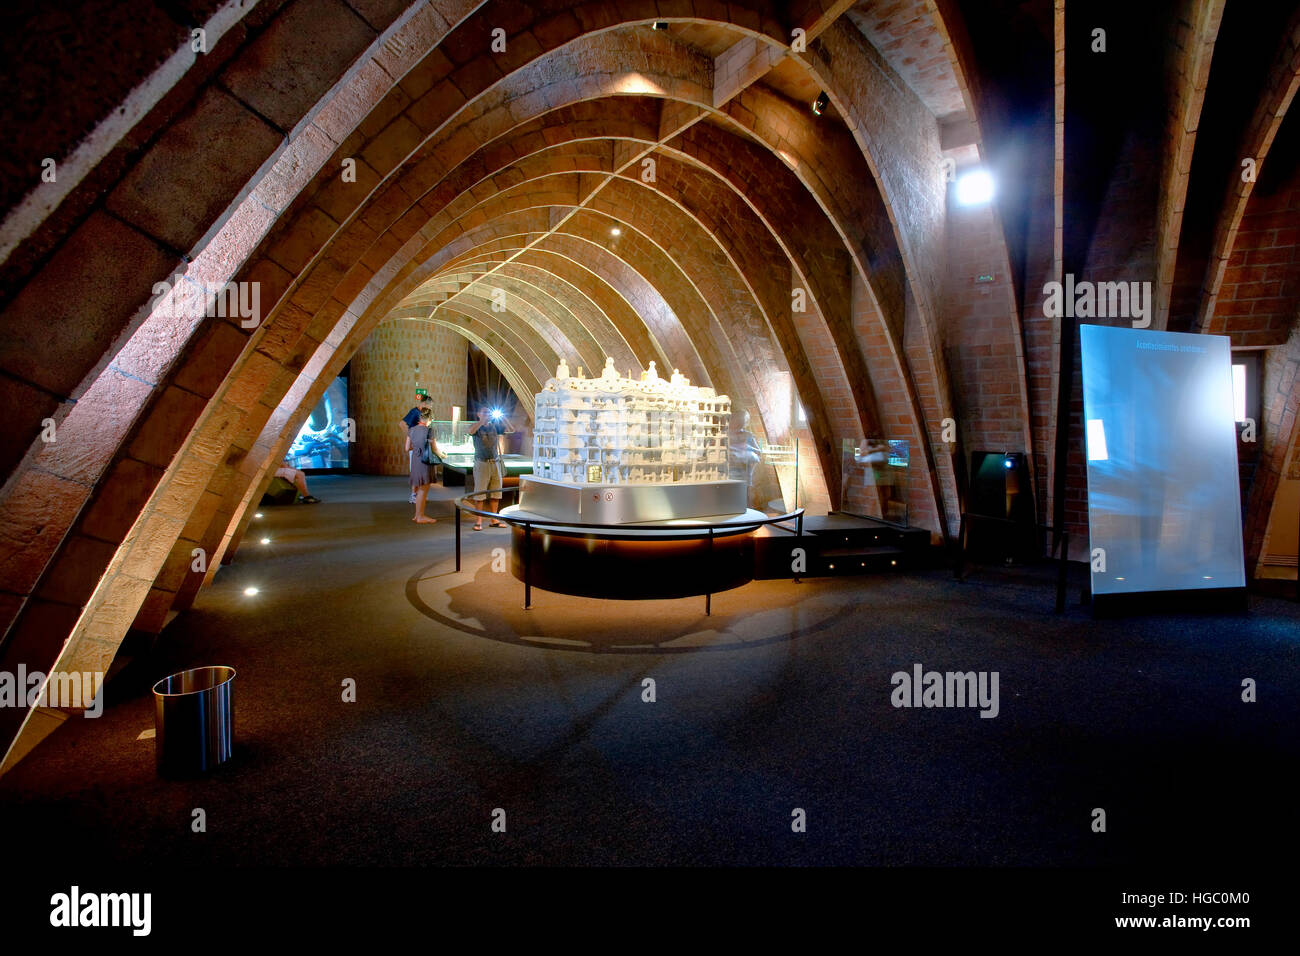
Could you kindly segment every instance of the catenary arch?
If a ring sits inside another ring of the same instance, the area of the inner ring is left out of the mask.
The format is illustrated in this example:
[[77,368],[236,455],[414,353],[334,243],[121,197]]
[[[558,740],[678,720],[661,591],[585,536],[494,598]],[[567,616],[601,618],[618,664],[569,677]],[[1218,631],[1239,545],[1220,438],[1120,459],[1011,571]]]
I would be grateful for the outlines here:
[[[394,233],[401,249],[415,236],[405,196],[387,186],[375,190],[367,214],[331,219],[320,206],[311,206],[300,187],[282,207],[296,223],[296,212],[308,211],[310,229],[298,236],[273,226],[263,248],[276,252],[250,263],[236,252],[233,261],[249,265],[242,275],[255,275],[279,301],[267,324],[251,337],[230,321],[190,330],[181,363],[157,377],[156,392],[143,400],[144,415],[129,426],[137,436],[156,424],[154,414],[165,410],[193,456],[186,464],[167,457],[167,437],[150,434],[157,447],[152,467],[158,471],[150,493],[116,552],[110,556],[73,629],[88,643],[110,644],[134,601],[155,579],[157,547],[138,549],[138,543],[187,534],[203,523],[197,509],[187,512],[170,489],[199,480],[205,503],[220,495],[209,480],[228,466],[244,477],[255,475],[268,458],[267,428],[285,430],[311,397],[340,348],[373,325],[375,301],[383,295],[355,266],[369,254],[372,275],[384,275],[384,286],[400,281],[411,270],[374,254],[378,236],[389,236],[375,227],[403,207],[406,223]],[[394,144],[401,137],[384,127],[388,139],[361,153],[370,171],[385,175],[383,165],[401,152]],[[745,20],[759,27],[752,33],[773,40],[787,36],[789,26],[761,13]],[[205,381],[197,381],[190,361],[201,353],[208,368],[231,368],[224,379],[210,373]],[[707,93],[699,83],[691,79],[670,83],[668,92]],[[488,22],[480,18],[468,29],[463,22],[439,35],[461,31],[463,39]],[[118,602],[104,601],[109,585],[121,585]],[[102,486],[116,487],[132,478],[124,471]],[[156,263],[145,270],[145,280],[167,272]],[[735,4],[717,15],[723,22],[743,7]],[[564,36],[561,14],[555,14],[554,36]],[[699,106],[701,97],[687,95],[683,101]],[[522,12],[516,18],[521,24],[533,25]],[[617,14],[608,17],[611,30],[619,22]],[[646,20],[659,13],[646,7]],[[226,499],[221,498],[213,512],[220,512]],[[464,101],[473,97],[457,87]],[[603,6],[583,4],[582,11]],[[486,4],[495,14],[500,5]],[[460,82],[472,86],[468,74]]]

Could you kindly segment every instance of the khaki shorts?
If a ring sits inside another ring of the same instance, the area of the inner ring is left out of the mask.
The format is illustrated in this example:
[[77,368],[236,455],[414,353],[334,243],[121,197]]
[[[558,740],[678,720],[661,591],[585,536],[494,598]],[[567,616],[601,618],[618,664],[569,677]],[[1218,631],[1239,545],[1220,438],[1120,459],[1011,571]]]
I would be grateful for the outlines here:
[[475,492],[492,491],[488,497],[492,500],[500,500],[502,496],[500,490],[502,486],[502,470],[499,461],[480,461],[475,459],[473,472]]

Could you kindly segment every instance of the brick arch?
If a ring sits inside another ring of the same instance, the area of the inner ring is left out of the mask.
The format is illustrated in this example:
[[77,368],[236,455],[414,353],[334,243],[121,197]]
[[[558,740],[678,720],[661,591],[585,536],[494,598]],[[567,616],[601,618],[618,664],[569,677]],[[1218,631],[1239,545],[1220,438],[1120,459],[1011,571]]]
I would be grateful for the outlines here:
[[[344,102],[332,113],[322,110],[319,115],[322,126],[298,127],[304,134],[291,143],[291,148],[281,157],[282,161],[273,172],[280,173],[280,182],[261,186],[257,204],[244,203],[226,222],[238,226],[233,230],[236,239],[251,233],[255,235],[265,232],[266,216],[259,214],[258,203],[262,206],[261,212],[291,207],[301,199],[301,188],[298,198],[291,203],[284,199],[301,182],[301,169],[321,166],[331,141],[324,131],[333,131],[339,140],[347,122],[343,115],[349,107],[355,109],[359,97],[364,104],[365,85],[374,86],[374,75],[358,80],[342,90],[331,103]],[[451,75],[450,64],[439,48],[421,63],[405,62],[394,50],[411,49],[447,36],[450,31],[447,24],[433,23],[422,11],[389,33],[382,44],[378,40],[372,45],[371,58],[374,62],[384,64],[392,75],[401,76],[406,87],[394,87],[388,98],[379,101],[376,111],[381,113],[404,96],[410,99],[412,95],[404,90],[419,92],[421,83],[428,84],[423,95],[426,99],[433,93],[446,94],[448,90],[439,88],[437,78],[440,73]],[[295,249],[281,249],[281,262],[274,259],[258,263],[259,272],[248,273],[273,293],[286,290],[293,266],[303,264],[296,261],[297,254]],[[87,236],[88,244],[91,239],[103,240],[92,244],[98,246],[125,249],[134,269],[138,272],[141,261],[147,264],[151,260],[128,241],[113,241],[111,224]],[[584,28],[568,12],[551,19],[561,20],[572,30],[553,30],[547,34],[553,42],[551,49],[558,48],[580,36]],[[378,135],[370,136],[371,148],[360,152],[360,163],[364,169],[375,172],[369,161],[379,162],[388,144],[382,131]],[[329,281],[321,278],[311,287],[304,288],[299,303],[309,309],[322,303],[321,288]],[[635,14],[635,5],[628,5],[621,14],[603,20],[601,28],[605,30],[624,22],[641,22]],[[490,4],[476,14],[478,26],[461,24],[456,30],[481,31],[486,21],[482,18],[497,5]],[[172,264],[159,262],[148,278],[160,278],[171,271]],[[224,249],[218,259],[230,261],[235,254],[232,249]],[[352,141],[343,143],[335,153],[351,152]],[[214,278],[219,280],[230,277],[219,269],[214,269]],[[697,97],[705,92],[698,82],[692,90]],[[776,34],[780,31],[769,20],[767,27],[769,33]],[[353,238],[353,245],[365,242],[364,230],[357,230],[362,233],[361,239]],[[681,83],[667,84],[680,93]],[[655,12],[647,6],[645,13],[650,18]],[[462,94],[456,102],[465,102],[469,96]],[[522,30],[529,24],[520,20],[518,29]],[[107,268],[104,273],[114,277],[116,272]],[[70,363],[44,363],[52,367],[57,364],[61,367]],[[17,312],[22,312],[25,303],[20,302]],[[599,5],[578,5],[584,9]],[[456,82],[467,83],[467,77]],[[282,40],[287,29],[282,27]],[[268,198],[275,203],[268,207]],[[319,220],[311,225],[321,225]],[[525,49],[533,48],[525,43]],[[307,238],[312,238],[310,229]],[[364,141],[354,144],[363,145]]]
[[[800,389],[807,394],[808,392],[809,394],[809,390],[805,389]],[[847,298],[849,297],[845,297],[843,298]]]
[[448,326],[473,327],[483,330],[478,334],[483,336],[492,335],[500,342],[510,343],[510,352],[517,359],[511,362],[511,371],[515,376],[545,381],[546,370],[554,367],[557,361],[557,354],[548,348],[547,343],[536,335],[525,331],[530,327],[510,322],[511,312],[496,314],[487,303],[468,298],[447,308],[436,311],[425,310],[424,314],[410,317],[421,320],[442,321]]
[[[273,434],[282,433],[318,387],[340,348],[362,330],[378,294],[355,265],[368,257],[370,274],[383,273],[383,287],[402,277],[404,265],[394,265],[377,244],[394,221],[408,220],[393,234],[399,248],[414,241],[411,199],[396,182],[383,182],[385,159],[402,162],[393,123],[378,126],[376,135],[341,144],[321,161],[322,166],[344,151],[358,152],[370,173],[380,174],[364,207],[354,207],[344,221],[332,219],[324,208],[313,207],[304,191],[281,184],[283,221],[303,225],[302,232],[272,232],[262,246],[268,254],[247,261],[236,242],[222,249],[225,263],[246,263],[242,276],[257,276],[277,296],[272,318],[253,336],[240,339],[202,329],[199,339],[187,339],[187,359],[203,346],[208,369],[240,368],[209,385],[208,403],[196,409],[174,382],[194,368],[189,362],[160,380],[168,382],[148,407],[149,416],[135,432],[153,430],[157,455],[169,448],[167,433],[185,436],[186,455],[173,454],[120,548],[110,558],[98,592],[92,594],[74,634],[91,650],[92,640],[108,646],[126,608],[138,597],[149,567],[161,562],[153,551],[135,548],[136,542],[178,540],[188,533],[198,511],[183,512],[178,489],[202,487],[205,501],[218,493],[217,477],[253,476],[274,446]],[[776,22],[754,16],[751,27],[774,37],[786,34]],[[667,90],[689,102],[707,90],[697,83],[684,93],[679,78]],[[254,238],[267,234],[253,208],[243,224]],[[122,599],[115,607],[100,600],[109,578]],[[165,429],[156,413],[168,406],[173,426]],[[449,144],[468,138],[462,126],[447,138]],[[737,5],[721,8],[719,17],[736,16]],[[585,241],[566,234],[555,245]],[[431,95],[442,81],[438,78],[422,95]],[[312,252],[329,236],[328,251]],[[450,60],[445,80],[457,71]],[[647,20],[659,13],[646,6]],[[220,326],[244,333],[231,322]],[[591,95],[596,85],[574,95]],[[467,72],[459,82],[472,82]]]
[[[605,207],[603,211],[610,216],[611,221],[642,220],[646,211],[635,207],[635,203],[627,204],[633,207],[635,214],[631,210],[623,208],[609,199],[619,188],[615,185],[609,185],[594,202]],[[750,306],[742,302],[736,301],[730,290],[716,286],[710,294],[701,293],[701,299],[708,301],[731,298],[731,315],[750,311]],[[815,413],[820,410],[815,388],[810,378],[804,378],[801,391],[805,394]],[[699,275],[711,276],[719,270],[735,270],[735,262],[715,261],[715,269],[702,269],[696,268],[693,272]],[[740,367],[752,368],[773,364],[769,357],[751,356],[751,361],[740,362]],[[717,233],[710,231],[710,224],[705,223],[702,233],[717,242]],[[760,273],[763,265],[751,261],[749,270],[751,275]],[[727,336],[727,331],[717,324],[715,315],[715,332],[723,337]],[[653,202],[659,200],[663,194],[657,189],[649,194]],[[700,243],[693,246],[697,254],[708,255],[707,250],[700,252]],[[767,310],[772,311],[771,296],[768,296]],[[767,264],[770,269],[771,260],[770,249]],[[777,298],[784,299],[786,294],[782,291]],[[638,228],[645,232],[644,225],[630,228]],[[510,188],[523,188],[521,184]],[[533,199],[533,194],[529,192],[529,199]],[[711,225],[719,225],[716,219]],[[587,365],[599,364],[588,361]],[[748,293],[752,295],[752,287]],[[542,199],[549,198],[543,195]],[[685,277],[684,271],[680,274]],[[657,274],[652,272],[647,274]]]
[[[164,540],[169,534],[184,532],[186,523],[173,498],[157,483],[164,478],[167,486],[181,478],[192,484],[222,460],[227,467],[238,467],[254,449],[245,447],[257,415],[244,422],[258,402],[257,395],[296,392],[319,372],[326,349],[333,349],[359,318],[330,293],[331,269],[295,284],[293,267],[307,264],[259,258],[242,273],[250,281],[261,281],[274,302],[293,287],[298,300],[276,304],[281,320],[253,345],[245,330],[230,322],[208,324],[186,336],[183,321],[160,331],[171,339],[155,352],[168,357],[161,362],[165,374],[145,383],[152,389],[134,405],[145,414],[129,426],[121,444],[136,443],[142,433],[148,437],[149,454],[161,460],[171,442],[162,436],[165,431],[184,438],[190,449],[202,449],[207,459],[196,456],[188,466],[177,466],[175,453],[165,469],[145,462],[145,480],[128,477],[129,465],[112,480],[109,464],[120,456],[112,453],[87,466],[97,489],[88,502],[91,508],[127,486],[151,496],[147,503],[129,495],[116,498],[137,501],[141,508],[133,522],[123,515],[103,542],[117,540]],[[359,115],[355,104],[370,105],[365,86],[384,88],[386,76],[396,75],[407,81],[417,64],[406,51],[434,47],[446,68],[425,62],[426,76],[412,79],[413,86],[444,68],[443,79],[431,81],[429,93],[443,81],[470,83],[470,72],[456,69],[457,62],[469,63],[476,35],[488,36],[488,25],[506,21],[512,41],[535,29],[546,35],[546,46],[539,42],[511,42],[511,53],[498,64],[506,73],[596,27],[607,30],[625,22],[645,22],[660,15],[653,4],[623,4],[617,9],[598,3],[581,4],[554,14],[513,8],[504,16],[501,4],[489,3],[451,25],[426,7],[413,8],[413,14],[372,42],[364,60],[342,60],[354,67],[334,98],[318,95],[309,83],[293,91],[300,103],[274,103],[283,125],[292,127],[288,150],[282,152],[279,179],[262,181],[259,201],[243,203],[191,226],[189,236],[214,251],[213,274],[229,279],[238,263],[246,261],[245,249],[265,234],[278,209],[292,213],[301,198],[303,171],[326,165],[333,145],[348,137],[316,136],[325,130],[302,118],[309,114],[342,133]],[[41,619],[66,635],[74,618],[81,618],[83,639],[101,642],[100,657],[116,642],[106,635],[123,625],[123,610],[139,594],[146,566],[155,563],[155,556],[133,551],[79,564],[80,589],[53,591],[48,601],[29,603],[20,618],[31,613],[31,625],[10,628],[5,651],[25,654],[33,650],[26,638]],[[102,343],[142,331],[143,315],[124,312],[125,303],[146,301],[144,290],[173,271],[178,262],[165,247],[151,251],[146,227],[132,235],[133,226],[116,217],[92,215],[80,235],[80,245],[64,244],[65,255],[76,257],[91,272],[93,258],[80,255],[90,248],[113,249],[120,261],[118,267],[98,270],[99,280],[113,282],[117,306],[95,332]],[[743,3],[714,9],[716,18],[745,17],[744,30],[765,32],[772,37],[784,36],[784,28],[762,10],[745,15]],[[10,315],[21,317],[35,299],[58,289],[39,277],[24,288],[25,299]],[[332,251],[338,256],[364,254],[368,227],[364,224]],[[112,608],[102,600],[111,580],[119,584],[122,601]],[[277,19],[275,38],[292,45],[294,31]],[[179,353],[191,360],[204,353],[201,365],[213,371],[200,376],[188,360],[176,365]],[[382,130],[363,160],[379,160],[383,153]],[[240,379],[222,382],[217,370],[232,367],[240,361]],[[83,366],[94,379],[108,367],[104,357]],[[231,106],[214,91],[205,110]],[[386,61],[390,71],[381,79],[366,67]],[[224,182],[211,184],[214,211],[222,208],[214,201],[228,185]],[[321,104],[340,104],[337,115],[323,116]],[[139,209],[166,207],[165,200],[150,208],[146,204],[161,197],[143,197]],[[67,261],[53,261],[49,262],[52,272],[66,271]],[[354,143],[342,143],[334,152],[367,142],[365,133]],[[184,378],[200,390],[191,392],[174,382]],[[87,494],[74,489],[70,497],[87,502]],[[295,258],[295,249],[279,249],[288,261]],[[84,299],[85,287],[73,289],[73,299]],[[391,193],[384,189],[376,198],[393,200]],[[97,579],[93,595],[83,589]],[[74,612],[78,603],[88,599],[80,614]],[[458,88],[461,101],[474,98]],[[271,197],[278,205],[268,207],[262,200]],[[266,143],[261,155],[277,147]],[[224,458],[219,448],[229,439]],[[317,230],[329,224],[316,220]],[[148,466],[159,472],[149,476]]]
[[793,54],[817,80],[845,122],[876,183],[902,265],[901,303],[880,302],[889,326],[891,313],[903,320],[895,341],[901,341],[912,376],[918,380],[918,420],[923,422],[930,449],[931,480],[936,486],[936,499],[945,503],[946,525],[956,524],[959,498],[952,453],[942,440],[942,421],[955,415],[938,321],[944,263],[945,190],[941,173],[938,128],[933,116],[914,95],[886,81],[883,74],[873,69],[856,70],[853,65],[877,61],[879,55],[858,30],[838,20],[813,41],[804,54]]
[[534,246],[529,247],[523,236],[511,239],[489,241],[477,249],[451,260],[451,264],[473,263],[481,254],[493,256],[493,263],[503,263],[508,257],[514,266],[530,268],[568,284],[590,298],[623,340],[634,344],[634,355],[643,368],[652,359],[663,365],[668,365],[668,359],[648,327],[621,292],[584,263]]
[[522,287],[530,288],[563,305],[589,333],[604,354],[612,355],[620,366],[640,361],[617,325],[607,317],[603,310],[585,290],[560,276],[538,266],[513,258],[481,263],[486,268],[496,268],[498,274]]
[[[809,389],[801,389],[801,392],[809,393]],[[845,296],[841,298],[849,298]]]

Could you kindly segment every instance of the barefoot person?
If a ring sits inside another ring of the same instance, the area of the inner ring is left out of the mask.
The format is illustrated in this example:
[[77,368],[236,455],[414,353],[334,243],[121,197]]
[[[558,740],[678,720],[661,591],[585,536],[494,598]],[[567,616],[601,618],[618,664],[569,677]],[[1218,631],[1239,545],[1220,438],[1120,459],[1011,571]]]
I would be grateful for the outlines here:
[[[420,424],[419,409],[428,402],[427,396],[417,389],[413,393],[415,403],[398,423],[405,441],[408,437],[410,429]],[[408,463],[413,467],[415,458],[414,454],[408,454]],[[409,502],[414,504],[416,500],[416,493],[412,491]],[[412,447],[408,439],[405,446],[408,452]]]
[[[504,472],[500,439],[500,435],[515,433],[514,425],[498,410],[494,410],[485,405],[480,405],[478,409],[478,421],[467,430],[473,439],[475,456],[473,470],[475,492],[489,491],[486,511],[499,512]],[[482,530],[482,518],[480,515],[472,529],[476,531]],[[494,518],[490,521],[492,527],[505,527],[503,523]]]
[[283,463],[275,472],[275,476],[286,480],[293,484],[300,495],[302,503],[320,503],[319,499],[309,493],[305,474],[301,470],[291,467],[287,463]]
[[[431,479],[431,466],[423,462],[423,452],[426,445],[431,441],[430,430],[430,423],[432,419],[432,409],[428,406],[421,406],[418,410],[418,423],[410,428],[407,434],[406,449],[410,454],[410,483],[415,499],[415,513],[412,520],[416,523],[427,524],[436,523],[436,519],[427,516],[425,512],[426,501]],[[437,454],[436,444],[433,452]]]

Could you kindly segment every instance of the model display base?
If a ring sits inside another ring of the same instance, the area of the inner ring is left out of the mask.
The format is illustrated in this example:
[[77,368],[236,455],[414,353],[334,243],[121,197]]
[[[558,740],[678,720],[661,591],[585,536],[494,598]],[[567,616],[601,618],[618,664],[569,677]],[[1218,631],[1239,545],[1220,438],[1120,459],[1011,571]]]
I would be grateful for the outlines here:
[[747,511],[748,488],[744,482],[736,480],[685,483],[643,484],[568,483],[531,476],[520,477],[519,509],[540,517],[578,524],[621,524],[741,515]]
[[[746,584],[755,578],[754,533],[766,516],[749,509],[741,515],[676,520],[674,528],[629,526],[612,529],[590,529],[560,524],[534,525],[530,531],[520,524],[512,527],[512,573],[518,580],[530,582],[532,587],[563,594],[612,599],[667,599],[717,593]],[[541,517],[514,505],[502,510],[502,516],[523,519]]]

